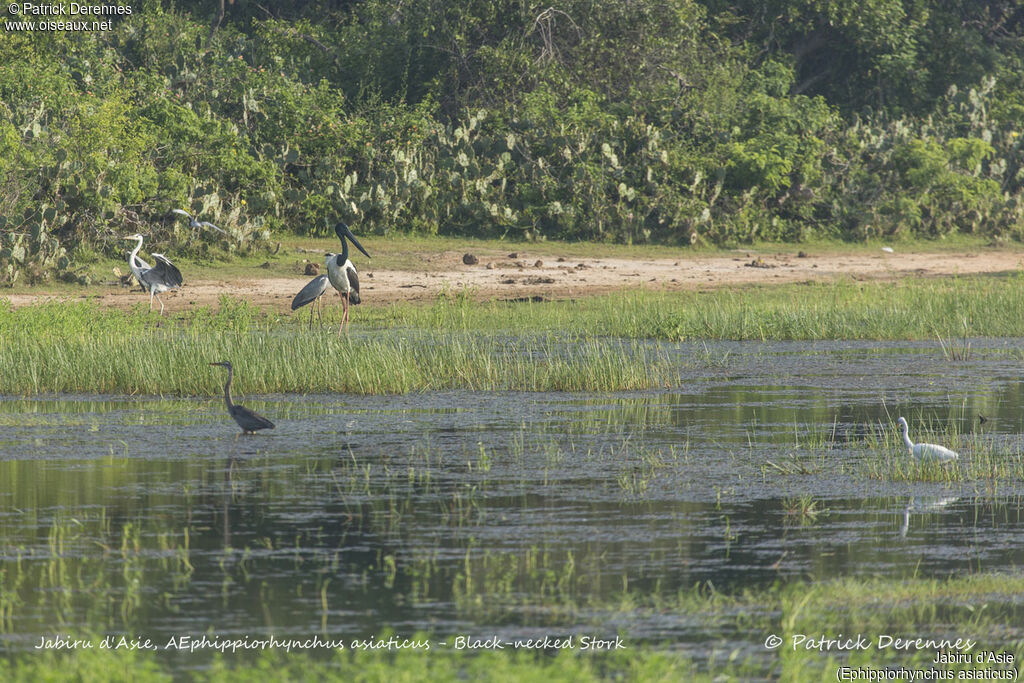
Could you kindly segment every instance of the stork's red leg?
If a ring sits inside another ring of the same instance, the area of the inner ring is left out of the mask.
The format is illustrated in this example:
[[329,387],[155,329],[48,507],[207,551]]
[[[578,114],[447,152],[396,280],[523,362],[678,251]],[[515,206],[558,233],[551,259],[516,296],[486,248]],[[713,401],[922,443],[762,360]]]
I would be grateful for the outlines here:
[[[338,336],[341,337],[341,330],[345,325],[345,314],[343,311],[341,314],[341,325],[338,326]],[[338,292],[338,296],[340,296],[342,305],[347,307],[344,295],[340,292]]]

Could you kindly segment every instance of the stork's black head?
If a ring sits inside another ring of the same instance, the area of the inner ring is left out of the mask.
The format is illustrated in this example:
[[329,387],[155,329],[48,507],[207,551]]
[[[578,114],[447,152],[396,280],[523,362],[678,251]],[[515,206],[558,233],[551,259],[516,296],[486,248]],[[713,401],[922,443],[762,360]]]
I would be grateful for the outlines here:
[[343,247],[343,253],[347,257],[346,239],[350,240],[363,254],[370,258],[369,254],[362,246],[348,227],[344,222],[338,222],[335,227],[335,231],[342,243]]

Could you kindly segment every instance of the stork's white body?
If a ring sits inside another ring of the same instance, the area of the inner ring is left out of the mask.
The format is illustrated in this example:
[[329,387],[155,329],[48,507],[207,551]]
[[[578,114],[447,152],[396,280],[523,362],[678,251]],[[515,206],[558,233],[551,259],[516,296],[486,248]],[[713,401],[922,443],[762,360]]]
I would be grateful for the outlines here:
[[955,462],[959,459],[959,455],[955,452],[941,445],[929,444],[916,444],[912,442],[909,436],[909,429],[907,421],[902,417],[897,420],[901,430],[903,440],[909,455],[922,462],[930,462],[944,464]]
[[346,259],[342,265],[337,264],[337,254],[328,254],[325,258],[325,263],[328,273],[328,279],[333,288],[342,294],[347,294],[352,291],[351,274],[358,274],[350,259]]
[[344,310],[342,322],[339,326],[339,337],[349,318],[349,304],[361,304],[359,280],[356,269],[348,258],[349,250],[347,241],[351,241],[353,245],[369,258],[368,254],[345,223],[340,221],[335,227],[335,232],[342,244],[342,250],[340,254],[329,253],[325,255],[325,264],[329,281],[342,298],[344,303]]
[[[344,311],[341,326],[339,326],[339,335],[341,334],[342,328],[349,321],[349,304],[360,304],[358,275],[355,267],[345,254],[327,253],[325,257],[325,264],[330,285],[337,291],[343,300]],[[347,245],[343,251],[347,252]]]

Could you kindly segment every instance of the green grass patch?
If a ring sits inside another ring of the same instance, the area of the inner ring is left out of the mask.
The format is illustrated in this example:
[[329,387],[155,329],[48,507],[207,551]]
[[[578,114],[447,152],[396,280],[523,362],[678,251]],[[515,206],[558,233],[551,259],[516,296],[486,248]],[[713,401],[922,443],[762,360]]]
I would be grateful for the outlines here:
[[[962,336],[1024,336],[1024,277],[1014,275],[879,282],[846,281],[673,293],[633,292],[543,303],[473,302],[468,295],[448,295],[431,305],[366,306],[356,310],[359,326],[382,328],[409,327],[432,330],[500,330],[512,333],[566,331],[581,334],[676,341],[697,340],[941,340],[951,357],[964,353]],[[339,313],[332,308],[328,314],[332,321]]]
[[221,378],[205,364],[212,360],[230,359],[238,369],[238,389],[250,393],[285,392],[396,393],[438,389],[606,391],[678,386],[681,365],[715,366],[726,361],[722,354],[708,351],[676,355],[634,340],[689,341],[693,340],[930,339],[941,342],[940,349],[953,363],[970,351],[962,336],[1024,336],[1024,279],[1018,276],[877,283],[846,282],[675,294],[642,292],[546,303],[474,302],[469,294],[444,295],[431,305],[360,306],[348,337],[338,338],[334,326],[341,310],[329,309],[326,323],[307,332],[305,315],[278,317],[235,298],[223,297],[219,308],[204,308],[164,318],[146,311],[144,302],[131,311],[106,310],[92,303],[50,303],[16,309],[0,302],[0,373],[5,393],[81,392],[180,395],[210,395],[218,390]]
[[227,299],[218,312],[206,309],[175,322],[161,321],[151,316],[105,310],[89,304],[49,304],[17,310],[0,309],[0,323],[6,331],[0,354],[0,369],[5,393],[26,394],[77,392],[177,395],[209,395],[220,391],[224,376],[208,366],[209,361],[228,359],[237,367],[236,391],[247,393],[289,392],[402,393],[411,391],[462,388],[481,390],[598,391],[641,389],[678,384],[678,365],[664,353],[631,341],[549,335],[514,337],[428,331],[423,334],[410,331],[339,336],[329,327],[311,331],[279,326],[246,305]]
[[860,470],[869,478],[881,480],[914,482],[919,481],[946,483],[970,481],[984,482],[1017,481],[1024,477],[1024,453],[1018,445],[1001,444],[984,432],[961,432],[962,421],[910,419],[910,435],[914,443],[929,443],[948,447],[960,455],[957,461],[944,464],[926,460],[919,460],[908,454],[894,420],[868,433],[857,449],[861,453]]

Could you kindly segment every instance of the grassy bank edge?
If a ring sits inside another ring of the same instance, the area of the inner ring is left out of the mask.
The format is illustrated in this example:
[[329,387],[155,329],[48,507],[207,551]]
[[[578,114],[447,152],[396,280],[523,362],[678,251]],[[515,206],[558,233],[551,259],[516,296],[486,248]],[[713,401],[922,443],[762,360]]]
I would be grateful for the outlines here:
[[212,395],[219,391],[219,377],[206,364],[214,360],[230,360],[238,367],[238,386],[247,393],[400,393],[429,390],[610,391],[676,387],[689,370],[727,365],[728,351],[674,346],[676,342],[712,340],[921,340],[933,342],[937,353],[954,363],[970,353],[970,337],[1024,337],[1024,277],[1016,274],[888,283],[851,281],[710,292],[662,293],[646,292],[542,303],[476,302],[464,295],[444,295],[428,306],[408,304],[362,310],[346,336],[336,335],[337,310],[329,310],[324,324],[307,331],[305,316],[278,316],[226,295],[217,306],[164,317],[146,311],[144,302],[131,311],[110,310],[89,302],[53,302],[14,309],[0,298],[0,392],[25,395],[68,392],[180,395]]

